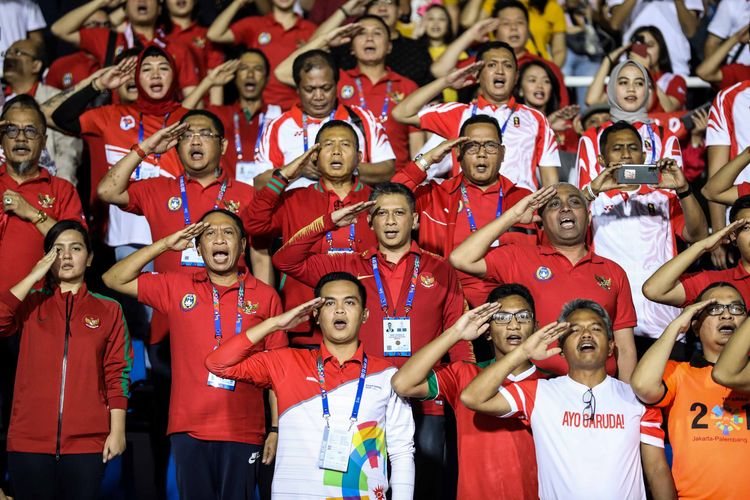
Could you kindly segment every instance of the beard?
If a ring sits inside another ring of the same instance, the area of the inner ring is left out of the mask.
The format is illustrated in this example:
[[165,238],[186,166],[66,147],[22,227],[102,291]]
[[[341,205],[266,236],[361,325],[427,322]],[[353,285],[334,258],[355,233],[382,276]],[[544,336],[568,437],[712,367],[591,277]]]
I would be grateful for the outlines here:
[[34,166],[34,162],[27,160],[18,162],[10,160],[8,160],[8,164],[13,170],[16,174],[20,176],[24,176],[32,171]]

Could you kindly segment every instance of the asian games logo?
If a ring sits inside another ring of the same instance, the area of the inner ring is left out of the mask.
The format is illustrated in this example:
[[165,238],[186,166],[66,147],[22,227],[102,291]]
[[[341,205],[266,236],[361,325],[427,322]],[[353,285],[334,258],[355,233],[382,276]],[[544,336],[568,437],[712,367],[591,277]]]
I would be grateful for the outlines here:
[[740,430],[745,423],[745,419],[737,414],[735,414],[728,410],[717,405],[712,408],[710,417],[716,428],[720,430],[725,437],[734,431]]
[[542,281],[546,281],[552,278],[553,276],[552,272],[548,267],[544,266],[541,266],[536,270],[535,275],[536,279]]
[[120,118],[120,128],[125,131],[129,130],[134,128],[136,123],[134,117],[130,115],[127,115]]
[[181,301],[181,309],[186,312],[194,308],[197,303],[197,299],[195,294],[189,293],[184,295]]

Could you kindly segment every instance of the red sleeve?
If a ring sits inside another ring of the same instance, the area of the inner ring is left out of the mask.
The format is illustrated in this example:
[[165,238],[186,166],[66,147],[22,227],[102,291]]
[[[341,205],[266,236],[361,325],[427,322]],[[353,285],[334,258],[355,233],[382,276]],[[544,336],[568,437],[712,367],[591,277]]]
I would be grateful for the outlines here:
[[713,282],[710,272],[704,271],[700,271],[700,272],[689,274],[685,274],[680,277],[680,282],[683,287],[685,295],[685,302],[678,307],[684,307],[694,302],[698,296],[707,286]]
[[18,312],[22,304],[20,300],[8,290],[0,293],[0,337],[9,336],[15,333],[20,329],[21,325],[19,318]]
[[247,222],[247,232],[252,236],[275,237],[280,235],[282,230],[281,222],[283,219],[285,211],[285,206],[283,202],[283,194],[289,183],[276,175],[273,175],[265,187],[255,194],[252,210],[250,210]]
[[274,375],[279,376],[278,381],[283,381],[285,362],[278,354],[287,350],[257,352],[257,346],[248,339],[246,334],[235,335],[209,354],[205,361],[206,368],[217,376],[247,382],[260,387],[268,388],[272,386]]
[[123,311],[118,303],[117,307],[111,332],[106,346],[104,356],[104,369],[107,399],[107,403],[110,409],[127,409],[128,404],[130,377],[133,364],[133,350]]
[[403,184],[411,190],[416,191],[419,186],[427,179],[427,174],[412,161],[410,161],[405,166],[405,167],[397,171],[392,178],[391,182]]
[[491,280],[500,284],[506,283],[505,275],[507,274],[511,267],[516,261],[517,258],[515,250],[518,245],[514,244],[508,244],[492,248],[485,256],[486,272],[484,278],[486,280]]
[[460,385],[458,372],[463,364],[463,362],[453,362],[449,364],[442,364],[434,368],[432,375],[434,375],[437,385],[436,392],[433,397],[430,393],[431,399],[441,399],[447,401],[454,409],[460,402],[460,394],[463,388]]
[[104,64],[106,60],[106,54],[107,46],[110,34],[110,29],[106,28],[85,28],[78,31],[80,39],[79,48],[91,54],[96,58],[100,65]]
[[430,131],[443,137],[449,138],[456,137],[459,129],[461,118],[465,110],[467,109],[467,105],[460,103],[446,103],[425,107],[418,113],[420,121],[419,127],[424,130]]
[[63,76],[66,71],[63,67],[60,60],[55,60],[50,66],[44,80],[45,84],[60,89],[64,88],[62,81]]
[[750,194],[750,183],[748,182],[743,182],[737,186],[738,191],[738,195],[739,197],[746,196]]
[[[288,339],[286,331],[278,331],[268,335],[264,339],[264,349],[269,350],[282,348],[288,346]],[[268,319],[282,314],[284,312],[281,306],[280,298],[274,290],[271,296],[268,314]]]
[[678,197],[669,197],[670,219],[672,226],[674,235],[679,239],[683,239],[683,235],[685,226],[685,217],[679,201]]
[[137,278],[138,292],[137,301],[150,306],[162,313],[168,314],[169,310],[170,298],[170,288],[169,283],[174,273],[159,273],[154,272],[150,273],[143,273]]
[[87,225],[79,196],[74,186],[67,181],[57,180],[62,183],[59,193],[60,198],[59,203],[59,215],[57,218],[58,221],[63,220],[75,220],[81,223],[87,228]]
[[694,146],[690,140],[687,140],[687,144],[682,148],[683,168],[686,177],[689,182],[694,182],[702,175],[706,168],[706,154],[707,148],[705,144],[698,146]]
[[662,448],[664,447],[664,432],[661,426],[662,424],[662,415],[660,410],[651,406],[647,406],[641,418],[640,427],[640,440],[642,443]]
[[[464,311],[465,302],[463,293],[461,289],[457,274],[453,268],[446,263],[448,271],[447,295],[442,314],[443,320],[443,330],[447,329],[458,321]],[[449,351],[449,357],[452,362],[459,361],[475,361],[474,355],[471,342],[467,341],[460,341],[453,346]]]
[[613,332],[625,328],[635,327],[637,324],[637,318],[632,299],[631,288],[626,274],[622,268],[613,262],[612,264],[615,268],[614,271],[617,275],[618,285],[617,289],[618,293],[616,303],[616,310],[612,319],[612,323]]
[[680,108],[684,108],[686,102],[687,94],[687,86],[686,81],[681,75],[677,75],[672,78],[669,84],[665,93],[669,96],[675,98],[679,101]]
[[247,17],[232,24],[229,28],[232,31],[236,45],[244,45],[250,47],[254,46],[256,35],[256,16]]
[[750,78],[750,66],[739,63],[726,65],[721,67],[722,77],[720,84],[720,89],[725,89],[735,84]]
[[200,82],[199,70],[193,54],[185,45],[175,42],[170,42],[167,48],[176,61],[179,86],[182,89],[189,87],[198,85]]
[[93,108],[86,111],[78,117],[81,131],[81,135],[85,135],[102,136],[102,132],[106,127],[106,112],[110,107],[103,107],[99,108]]
[[145,179],[137,182],[130,182],[127,191],[129,199],[129,203],[122,209],[128,212],[138,215],[145,215],[144,207],[156,194],[152,187],[154,183],[149,179]]
[[532,416],[535,404],[535,400],[539,379],[526,380],[512,384],[499,388],[499,392],[505,397],[511,409],[510,413],[500,416],[504,418],[513,417],[524,418],[530,421]]
[[216,45],[209,41],[208,41],[205,50],[207,50],[207,70],[213,69],[218,66],[224,62],[224,55],[222,51],[218,49]]

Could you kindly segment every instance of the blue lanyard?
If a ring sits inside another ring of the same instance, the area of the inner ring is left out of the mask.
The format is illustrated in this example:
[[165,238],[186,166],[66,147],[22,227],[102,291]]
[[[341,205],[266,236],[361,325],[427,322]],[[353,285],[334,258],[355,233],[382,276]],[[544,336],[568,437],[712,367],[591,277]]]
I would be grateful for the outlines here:
[[[350,419],[352,423],[356,422],[361,402],[365,382],[368,363],[367,355],[363,353],[362,368],[360,374],[354,403]],[[319,354],[317,358],[317,367],[320,389],[323,412],[323,416],[326,421],[326,425],[329,425],[330,413],[328,399],[328,394],[325,388],[325,377],[322,356]]]
[[[354,251],[355,237],[355,223],[351,223],[349,230],[349,251]],[[328,243],[329,249],[332,249],[333,241],[332,234],[331,230],[326,233],[326,239]]]
[[[212,285],[213,309],[213,316],[215,332],[215,338],[217,342],[219,346],[222,339],[221,322],[219,300],[219,295],[217,289]],[[238,273],[239,287],[238,294],[237,313],[235,325],[235,335],[240,334],[242,329],[242,308],[244,301],[244,275]]]
[[[470,206],[467,190],[464,184],[461,182],[460,189],[462,198],[469,223],[471,232],[477,231],[477,226],[472,212]],[[502,186],[500,186],[497,208],[495,218],[497,219],[502,214],[502,210],[503,194]]]
[[[386,91],[386,96],[383,103],[380,116],[380,123],[385,122],[387,119],[390,101],[390,96],[392,92],[392,81],[388,79]],[[367,105],[364,96],[363,86],[362,85],[361,78],[357,77],[355,81],[358,91],[360,106],[363,109],[367,109]]]
[[[501,134],[504,134],[508,123],[510,119],[514,114],[518,106],[514,104],[513,108],[511,108],[511,112],[510,113],[503,124],[501,128]],[[472,104],[471,113],[472,117],[476,115],[478,110],[478,105],[476,102]]]
[[655,143],[653,131],[650,124],[646,124],[646,125],[649,135],[651,143],[651,159],[650,163],[655,165],[656,161],[656,145]]
[[[188,204],[186,189],[185,177],[180,175],[179,179],[180,193],[182,203],[184,218],[185,225],[187,226],[191,224],[191,221]],[[222,183],[213,208],[215,210],[219,208],[219,205],[223,198],[225,194],[227,187],[227,182],[226,180]]]
[[[233,116],[234,136],[235,148],[238,160],[243,160],[243,153],[241,141],[239,116],[236,111]],[[261,139],[265,123],[265,114],[261,113],[259,116],[259,125],[254,150],[255,157],[258,156]],[[249,124],[252,118],[247,110],[243,107],[243,112]]]
[[[140,113],[139,116],[138,141],[139,144],[143,142],[145,134],[144,126],[143,121],[143,113]],[[141,163],[139,163],[135,171],[135,180],[140,180],[140,173]],[[166,113],[162,127],[162,129],[166,127],[168,119],[169,119],[170,113]],[[158,162],[160,154],[156,154],[154,155]]]
[[[302,116],[303,134],[304,152],[307,152],[309,148],[309,140],[307,131],[308,125],[308,119],[306,113],[302,112]],[[336,107],[330,112],[329,120],[333,120],[336,112]]]
[[[373,256],[371,261],[373,273],[377,288],[381,307],[385,315],[388,316],[388,306],[378,266],[377,257]],[[408,315],[411,309],[414,298],[420,263],[420,256],[416,254],[415,259],[413,272],[404,309],[405,314]],[[396,316],[396,306],[394,303],[393,315]]]

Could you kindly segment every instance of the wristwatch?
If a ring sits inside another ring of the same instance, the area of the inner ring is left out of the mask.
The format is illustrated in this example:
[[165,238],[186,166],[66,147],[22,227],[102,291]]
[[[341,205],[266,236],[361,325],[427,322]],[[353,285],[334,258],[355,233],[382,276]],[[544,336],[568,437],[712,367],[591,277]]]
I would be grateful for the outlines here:
[[427,171],[431,165],[424,156],[424,155],[420,153],[415,156],[414,161],[421,170]]

